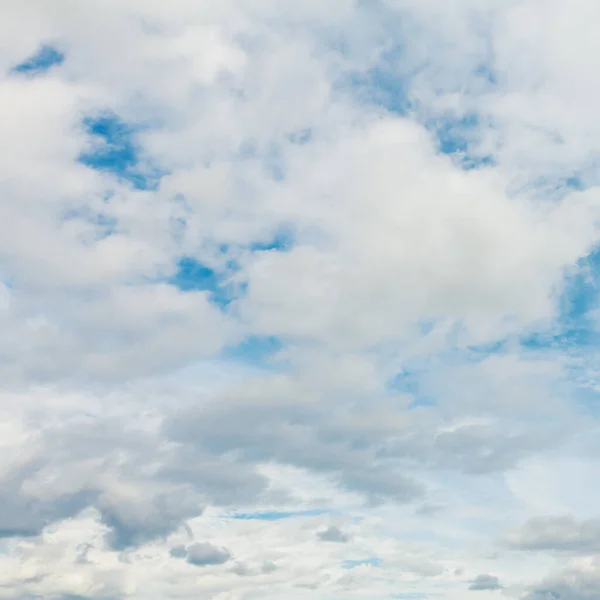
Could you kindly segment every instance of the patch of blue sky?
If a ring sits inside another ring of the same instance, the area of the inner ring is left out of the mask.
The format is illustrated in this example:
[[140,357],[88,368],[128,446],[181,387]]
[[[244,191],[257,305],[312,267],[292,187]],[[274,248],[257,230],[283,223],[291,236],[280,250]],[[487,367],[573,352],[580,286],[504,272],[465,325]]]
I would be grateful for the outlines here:
[[105,112],[98,115],[84,117],[83,122],[83,127],[90,137],[92,144],[90,149],[82,153],[79,157],[79,161],[86,166],[95,170],[108,173],[140,190],[149,190],[156,189],[165,172],[154,165],[143,155],[143,151],[137,140],[137,136],[144,127],[127,123],[117,115],[111,112]]
[[[365,71],[351,72],[340,82],[340,89],[349,91],[357,102],[380,106],[391,113],[416,120],[424,125],[433,135],[439,152],[451,157],[454,162],[463,169],[468,170],[495,165],[495,158],[480,148],[482,134],[491,126],[481,116],[473,112],[461,115],[452,113],[432,116],[429,109],[419,100],[419,95],[414,93],[413,89],[421,74],[431,66],[426,63],[420,63],[408,52],[404,44],[397,44],[382,54],[375,66]],[[473,89],[468,91],[475,95],[482,93],[498,83],[498,77],[491,64],[482,63],[473,71],[471,79]]]
[[570,320],[578,320],[588,315],[592,311],[598,309],[600,302],[600,249],[596,248],[583,259],[579,261],[576,272],[567,277],[566,284],[562,299],[562,309],[563,317]]
[[574,174],[567,177],[564,181],[565,185],[568,189],[573,190],[581,191],[587,188],[583,178],[580,174]]
[[254,252],[274,251],[283,252],[290,250],[294,246],[295,240],[295,234],[293,228],[288,226],[282,226],[271,236],[267,239],[251,243],[249,249]]
[[[241,268],[240,257],[249,252],[253,253],[268,252],[289,252],[296,243],[296,236],[293,226],[282,225],[271,232],[267,233],[248,243],[240,244],[219,243],[212,246],[208,245],[206,249],[211,252],[223,269],[230,273],[238,272]],[[172,219],[171,228],[174,239],[182,238],[187,225],[183,217]]]
[[558,311],[557,318],[535,331],[527,332],[517,336],[516,340],[501,340],[490,346],[469,349],[469,355],[476,360],[484,359],[491,354],[514,350],[513,341],[525,352],[535,355],[561,356],[564,362],[564,393],[580,411],[600,419],[600,390],[596,384],[594,358],[600,343],[600,323],[597,318],[600,307],[600,249],[594,249],[590,254],[580,261],[575,269],[566,275],[563,289],[558,301]]
[[243,286],[235,286],[229,281],[229,272],[219,272],[205,264],[192,257],[183,257],[178,260],[176,274],[168,280],[170,284],[185,292],[194,291],[204,291],[209,292],[210,300],[220,308],[224,309],[240,295],[243,290]]
[[600,343],[600,333],[589,327],[581,325],[577,326],[572,326],[561,329],[537,332],[520,337],[519,342],[521,346],[524,350],[535,351],[548,351],[553,350],[574,351],[581,350],[586,347],[595,346]]
[[[183,256],[178,259],[175,273],[167,282],[183,291],[206,291],[210,293],[211,300],[225,310],[234,300],[244,297],[248,285],[242,281],[234,281],[233,277],[240,269],[238,252],[242,251],[259,252],[287,252],[295,245],[295,234],[292,227],[283,225],[270,234],[245,246],[232,246],[228,244],[216,244],[212,249],[208,248],[212,259],[207,263],[190,256]],[[230,351],[239,356],[250,353],[270,354],[278,344],[273,338],[256,338],[247,338],[239,347]],[[186,228],[185,217],[179,216],[171,220],[170,226],[173,238],[177,240],[183,238]]]
[[439,153],[452,157],[456,164],[460,165],[463,169],[468,170],[495,165],[494,157],[488,154],[483,154],[477,151],[483,128],[486,126],[479,115],[475,113],[470,113],[462,116],[446,115],[426,121],[425,126],[432,132],[435,137]]
[[303,518],[321,516],[330,513],[331,511],[323,509],[314,509],[316,510],[294,511],[264,511],[245,513],[236,513],[229,515],[225,515],[229,518],[237,520],[249,520],[272,521],[276,521],[295,518]]
[[580,349],[594,347],[600,343],[600,330],[597,313],[600,306],[600,249],[594,249],[591,253],[579,262],[574,270],[566,275],[564,287],[559,299],[559,312],[557,321],[549,329],[522,336],[520,342],[523,348],[533,350],[556,349]]
[[368,558],[355,560],[346,560],[342,562],[341,566],[345,569],[351,569],[362,566],[367,566],[378,567],[382,564],[382,560],[377,557],[372,557]]
[[50,45],[42,45],[33,55],[17,65],[13,67],[12,72],[25,75],[32,76],[39,75],[64,62],[65,58],[64,54],[54,47]]
[[406,592],[404,593],[398,593],[391,596],[394,600],[425,600],[431,596],[424,593],[418,592]]
[[187,291],[208,290],[213,291],[220,285],[220,277],[214,270],[195,259],[190,257],[183,257],[178,261],[177,268],[177,272],[171,283],[183,291]]
[[397,46],[382,54],[377,65],[363,72],[357,71],[351,72],[339,83],[342,90],[349,89],[355,99],[362,103],[380,106],[392,113],[404,116],[408,115],[415,107],[414,100],[411,99],[410,92],[412,73],[404,73],[399,67],[403,53],[403,47]]
[[[474,113],[464,116],[448,115],[425,120],[423,124],[431,133],[434,137],[435,144],[439,153],[448,156],[459,166],[465,170],[494,166],[497,162],[491,154],[482,152],[478,149],[481,133],[484,126],[479,116]],[[400,115],[414,118],[418,120],[418,115],[412,114],[416,103],[410,99],[409,84],[400,80],[395,82],[391,76],[377,69],[365,75],[353,75],[351,83],[360,90],[357,94],[362,101],[370,102],[383,106],[387,110]]]
[[413,410],[420,407],[428,407],[435,406],[436,402],[434,398],[425,391],[423,381],[424,371],[406,369],[396,374],[386,382],[386,388],[389,392],[407,394],[412,397],[408,410]]
[[222,353],[222,358],[237,361],[243,361],[250,364],[263,366],[270,363],[275,356],[284,348],[284,342],[280,339],[274,336],[259,336],[253,335],[247,337],[240,343],[234,346],[227,347]]

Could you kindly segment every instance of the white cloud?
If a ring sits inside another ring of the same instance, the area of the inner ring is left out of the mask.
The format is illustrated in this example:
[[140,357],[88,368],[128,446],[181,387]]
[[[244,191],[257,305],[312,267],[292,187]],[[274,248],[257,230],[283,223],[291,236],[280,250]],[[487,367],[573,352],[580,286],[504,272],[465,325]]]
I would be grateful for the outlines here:
[[[0,598],[301,598],[384,598],[423,594],[459,600],[471,586],[483,599],[499,589],[512,597],[589,600],[597,590],[595,392],[594,324],[581,319],[565,334],[563,294],[567,274],[599,244],[600,196],[597,189],[597,6],[590,1],[375,1],[210,2],[139,0],[63,4],[9,0],[0,19],[0,291],[0,449]],[[100,115],[122,119],[121,139],[103,149],[129,166],[96,170],[78,160],[103,148],[84,121]],[[30,75],[11,70],[46,44],[60,49],[65,61]],[[203,264],[207,289],[179,290],[173,279],[183,256]],[[447,148],[456,147],[480,168],[464,169],[460,156],[440,153],[439,127]],[[546,552],[564,549],[571,558],[557,572]],[[288,247],[266,249],[283,229],[290,235]],[[211,287],[227,285],[229,303],[215,301]],[[159,186],[141,184],[155,168],[162,173]],[[518,532],[508,548],[506,531]]]

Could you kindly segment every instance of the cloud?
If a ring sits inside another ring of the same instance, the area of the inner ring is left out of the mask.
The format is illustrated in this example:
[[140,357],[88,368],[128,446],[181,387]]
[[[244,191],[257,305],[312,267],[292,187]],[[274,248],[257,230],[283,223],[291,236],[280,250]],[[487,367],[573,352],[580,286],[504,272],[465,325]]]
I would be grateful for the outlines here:
[[350,539],[349,535],[345,533],[336,526],[330,526],[325,530],[317,533],[319,539],[323,541],[330,542],[347,543]]
[[226,549],[222,549],[214,546],[209,543],[198,543],[190,545],[187,549],[187,562],[195,566],[211,566],[224,564],[231,559],[231,554]]
[[174,558],[185,558],[188,554],[187,550],[185,546],[181,545],[182,546],[177,546],[172,548],[169,552],[170,556]]
[[286,512],[280,512],[276,511],[270,512],[240,513],[232,514],[232,518],[240,520],[251,520],[274,521],[285,519],[316,516],[329,512],[325,510],[312,510],[310,511]]
[[487,574],[481,574],[476,577],[471,583],[468,589],[472,591],[498,590],[502,588],[499,581],[499,578],[495,576]]
[[180,489],[170,494],[166,493],[132,499],[128,498],[111,497],[106,493],[99,499],[98,506],[102,522],[111,529],[108,538],[108,545],[117,551],[139,546],[147,542],[166,536],[177,529],[186,518],[195,517],[201,515],[204,508],[192,499],[187,499]]
[[[229,393],[235,395],[224,398],[216,398],[211,402],[185,410],[179,410],[165,421],[165,433],[169,438],[195,448],[196,453],[222,456],[234,449],[240,453],[240,458],[251,463],[275,457],[283,463],[330,473],[340,478],[343,485],[370,495],[375,499],[393,495],[398,501],[410,501],[421,493],[418,483],[400,473],[391,478],[387,469],[372,462],[372,447],[368,437],[377,435],[378,430],[387,428],[384,423],[374,423],[372,430],[362,433],[359,421],[349,423],[341,430],[337,422],[329,420],[321,407],[313,403],[302,405],[296,404],[298,390],[296,381],[275,375],[253,383],[248,383]],[[367,445],[362,448],[352,448],[353,438],[363,436]]]
[[523,596],[523,600],[592,600],[597,593],[599,579],[597,568],[588,569],[590,567],[582,569],[573,568],[564,570],[563,572],[548,578],[544,582],[533,587],[534,588]]
[[[195,543],[186,547],[182,545],[174,547],[169,551],[171,557],[177,559],[185,559],[187,563],[197,567],[217,566],[228,562],[232,557],[228,550],[214,546],[206,541],[202,543]],[[237,563],[232,570],[240,576],[248,574],[247,568],[241,563]]]
[[530,520],[507,536],[507,543],[514,549],[526,551],[534,551],[564,552],[576,554],[592,554],[598,552],[600,548],[600,523],[596,520],[587,520],[579,521],[571,517],[538,517]]
[[[395,596],[463,598],[465,573],[487,573],[493,560],[505,590],[516,597],[589,600],[598,588],[597,379],[599,214],[597,4],[587,0],[537,2],[413,0],[248,1],[134,0],[77,5],[4,0],[0,34],[0,238],[0,598],[238,599],[248,597],[352,597],[378,600]],[[482,574],[470,583],[472,589],[500,589],[498,578]],[[549,561],[558,552],[565,558],[557,571]],[[330,525],[333,514],[353,532]]]

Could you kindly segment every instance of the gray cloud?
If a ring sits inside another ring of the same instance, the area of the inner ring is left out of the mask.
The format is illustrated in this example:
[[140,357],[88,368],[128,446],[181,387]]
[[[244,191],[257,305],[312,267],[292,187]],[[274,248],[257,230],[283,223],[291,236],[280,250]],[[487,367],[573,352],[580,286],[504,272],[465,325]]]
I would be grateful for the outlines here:
[[[457,435],[452,444],[428,445],[424,440],[433,439],[434,419],[417,415],[396,425],[397,414],[384,396],[370,399],[371,416],[368,420],[345,413],[343,398],[333,397],[327,409],[322,403],[300,401],[301,390],[307,385],[307,375],[301,372],[296,376],[268,378],[204,397],[196,403],[188,402],[167,414],[162,430],[129,428],[127,417],[101,416],[72,424],[66,419],[42,431],[38,452],[16,472],[4,474],[0,536],[37,536],[48,523],[76,515],[87,507],[94,507],[109,530],[105,540],[112,550],[127,550],[170,535],[191,518],[201,515],[205,505],[233,506],[242,494],[247,505],[259,501],[268,488],[265,476],[257,472],[255,464],[268,460],[330,474],[342,487],[361,493],[371,501],[409,502],[422,496],[422,486],[405,473],[403,465],[439,465],[440,457],[459,470],[477,454],[477,444],[509,447],[509,438],[494,441],[496,430],[465,438],[461,431],[446,436]],[[116,482],[123,481],[136,492],[125,496],[105,486],[106,476]],[[152,464],[152,477],[141,476],[148,464]],[[32,498],[25,496],[23,489],[37,490]],[[168,440],[178,442],[175,447],[163,447]],[[89,466],[102,463],[101,470]]]
[[[133,548],[156,539],[162,539],[182,526],[186,520],[202,514],[206,503],[223,506],[238,502],[241,492],[250,504],[257,499],[268,485],[265,477],[241,464],[194,451],[193,447],[161,451],[162,439],[153,433],[127,430],[127,420],[99,417],[71,425],[67,418],[56,427],[47,427],[39,434],[38,449],[19,465],[18,469],[9,470],[0,475],[3,493],[0,499],[0,537],[30,537],[39,535],[46,526],[55,521],[75,516],[87,507],[96,508],[103,524],[109,528],[105,541],[111,549],[119,551]],[[119,491],[120,485],[106,485],[107,476],[112,482],[123,482],[128,489],[124,494]],[[153,477],[143,476],[142,472],[147,464],[153,464]]]
[[196,543],[187,547],[187,562],[195,566],[207,566],[220,565],[228,562],[231,558],[230,552],[226,549],[216,547],[209,543]]
[[[559,592],[555,590],[545,589],[540,589],[529,592],[525,597],[524,595],[523,600],[568,600],[569,597],[565,597]],[[571,596],[571,600],[582,600],[576,598],[578,597]]]
[[497,425],[477,425],[463,426],[454,431],[444,432],[437,435],[434,446],[434,458],[442,466],[460,470],[467,473],[476,474],[500,472],[517,465],[522,458],[556,443],[556,436],[549,432],[531,430],[515,433],[505,430]]
[[416,509],[415,513],[420,516],[427,517],[434,516],[443,511],[445,507],[438,505],[434,504],[424,503]]
[[568,516],[558,517],[540,517],[531,519],[519,528],[509,533],[506,537],[506,543],[515,550],[531,551],[565,552],[576,554],[586,554],[600,552],[600,520],[586,520],[580,521]]
[[[224,456],[234,452],[241,463],[252,464],[266,460],[270,460],[332,474],[345,487],[362,493],[374,500],[393,499],[398,502],[408,502],[420,496],[423,491],[420,485],[387,460],[379,464],[377,453],[382,443],[379,427],[364,428],[358,420],[343,427],[334,420],[335,411],[327,410],[320,404],[299,401],[303,382],[301,378],[288,378],[283,385],[280,378],[273,378],[232,389],[222,397],[217,396],[197,406],[179,410],[166,419],[164,432],[167,437],[194,450],[199,458],[207,455]],[[384,431],[388,426],[382,421],[380,427]]]
[[179,559],[184,558],[187,556],[187,550],[185,546],[181,545],[174,547],[169,551],[169,553],[171,557]]
[[239,503],[240,494],[250,502],[259,498],[266,489],[268,484],[267,478],[240,462],[224,458],[217,458],[213,455],[195,451],[194,445],[186,444],[163,456],[163,462],[157,472],[157,478],[166,482],[180,485],[191,486],[204,496],[207,502],[223,506]]
[[102,520],[110,529],[107,540],[111,548],[115,550],[122,550],[139,546],[152,540],[165,537],[178,528],[185,519],[201,515],[204,508],[192,497],[186,497],[185,490],[174,490],[169,492],[163,492],[153,497],[143,496],[135,502],[123,499],[106,499],[101,496],[98,506]]
[[242,562],[238,562],[231,568],[231,572],[241,577],[249,576],[253,574],[252,569],[246,564]]
[[472,591],[498,590],[502,588],[498,577],[488,574],[480,574],[472,581],[468,589]]
[[[0,538],[21,537],[33,537],[39,535],[46,526],[55,521],[74,516],[93,502],[97,495],[95,491],[83,489],[77,490],[50,498],[29,498],[16,484],[21,484],[25,477],[9,480],[0,480],[2,487],[2,496],[0,500]],[[28,471],[24,470],[23,475]]]
[[[347,412],[345,390],[333,391],[326,403],[303,399],[304,389],[312,385],[311,373],[299,372],[291,376],[266,377],[206,398],[195,406],[180,408],[167,416],[164,425],[164,436],[185,446],[187,455],[194,455],[198,458],[179,461],[181,465],[195,465],[211,456],[219,457],[235,454],[239,462],[249,465],[268,460],[332,474],[344,488],[361,493],[376,502],[392,499],[402,504],[422,497],[424,489],[404,467],[412,466],[442,468],[473,474],[497,472],[513,467],[524,457],[557,442],[553,432],[526,430],[516,432],[509,430],[507,422],[470,424],[439,433],[436,409],[399,418],[397,410],[385,395],[371,395],[368,400],[370,413],[368,420]],[[366,403],[368,399],[358,397],[357,404]]]
[[533,586],[531,590],[523,596],[522,600],[597,600],[600,587],[600,572],[597,567],[586,571],[581,571],[574,569],[567,569],[562,572],[548,578],[544,581],[537,585]]
[[116,600],[115,596],[104,596],[106,595],[98,596],[96,595],[92,596],[85,596],[73,594],[66,594],[68,595],[63,595],[59,597],[56,597],[56,600]]
[[267,574],[274,573],[277,569],[277,565],[271,561],[267,561],[262,564],[262,568],[261,569],[263,573]]
[[330,526],[324,531],[318,533],[318,538],[323,541],[332,542],[345,543],[349,541],[350,537],[344,532],[336,526]]

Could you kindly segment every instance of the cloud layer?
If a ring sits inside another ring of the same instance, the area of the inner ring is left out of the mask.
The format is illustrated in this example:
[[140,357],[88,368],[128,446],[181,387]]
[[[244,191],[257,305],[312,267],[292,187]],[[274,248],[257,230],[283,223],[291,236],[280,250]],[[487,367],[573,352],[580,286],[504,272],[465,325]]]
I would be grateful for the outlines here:
[[131,0],[80,3],[4,0],[0,29],[0,307],[0,598],[249,600],[253,598],[464,599],[464,595],[539,600],[593,600],[600,585],[597,343],[600,222],[597,24],[600,10],[592,0],[503,0],[251,1]]

